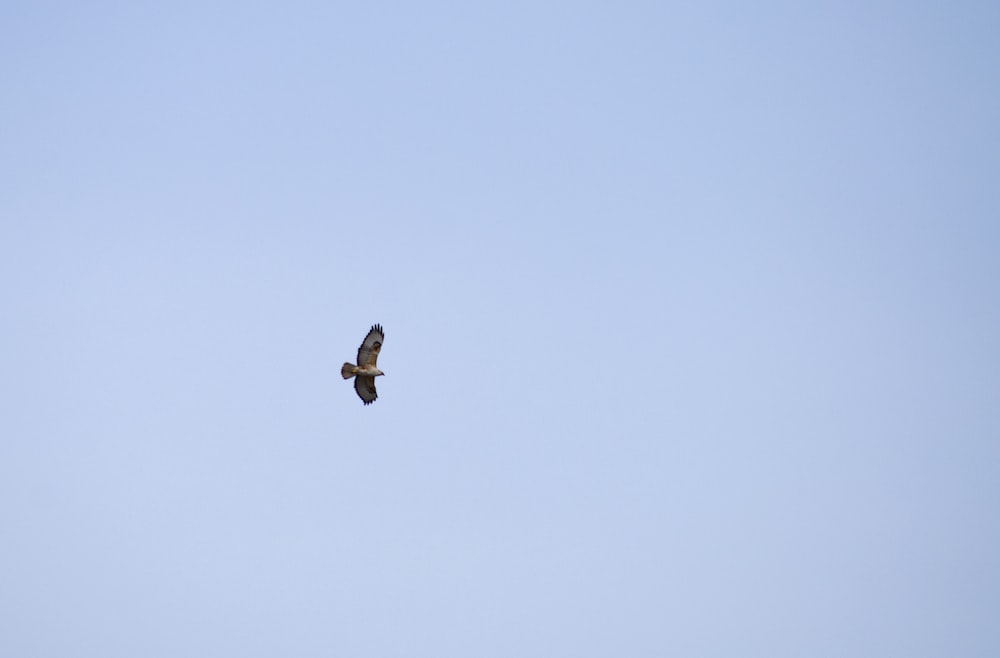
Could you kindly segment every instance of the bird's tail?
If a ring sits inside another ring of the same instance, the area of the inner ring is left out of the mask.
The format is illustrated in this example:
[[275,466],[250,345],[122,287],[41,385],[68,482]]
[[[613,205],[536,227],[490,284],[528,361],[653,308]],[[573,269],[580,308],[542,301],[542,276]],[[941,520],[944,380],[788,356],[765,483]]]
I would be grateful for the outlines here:
[[357,371],[357,366],[350,363],[345,362],[342,367],[341,372],[343,378],[348,379],[356,375]]

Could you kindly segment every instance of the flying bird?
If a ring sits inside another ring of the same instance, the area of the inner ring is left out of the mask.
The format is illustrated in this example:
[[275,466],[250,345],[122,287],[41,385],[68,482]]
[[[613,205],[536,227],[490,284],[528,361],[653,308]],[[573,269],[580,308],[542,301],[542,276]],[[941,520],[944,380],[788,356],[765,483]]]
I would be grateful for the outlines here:
[[340,372],[345,380],[355,376],[354,388],[365,405],[372,403],[378,398],[375,386],[375,377],[385,374],[375,366],[384,340],[383,328],[378,324],[374,324],[358,349],[357,365],[345,362]]

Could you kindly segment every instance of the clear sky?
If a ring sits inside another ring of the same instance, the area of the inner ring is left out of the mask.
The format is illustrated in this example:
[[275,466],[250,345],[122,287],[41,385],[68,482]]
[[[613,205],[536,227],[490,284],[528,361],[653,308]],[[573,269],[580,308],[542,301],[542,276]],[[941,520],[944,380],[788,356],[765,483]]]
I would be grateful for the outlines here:
[[[339,656],[352,657],[997,657],[1000,647],[1000,7],[996,2],[502,2],[3,2],[0,13],[0,655],[14,657]],[[386,328],[378,401],[366,408],[338,372],[374,322]]]

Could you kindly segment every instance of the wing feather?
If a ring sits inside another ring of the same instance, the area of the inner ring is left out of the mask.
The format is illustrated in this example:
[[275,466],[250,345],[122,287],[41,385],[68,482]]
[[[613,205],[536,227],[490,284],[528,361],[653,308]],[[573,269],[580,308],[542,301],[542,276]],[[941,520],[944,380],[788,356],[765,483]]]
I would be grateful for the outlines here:
[[375,378],[368,376],[359,376],[355,378],[354,386],[358,395],[365,405],[372,404],[377,398],[377,392],[375,386]]
[[358,367],[371,366],[376,366],[378,356],[384,340],[384,333],[380,324],[374,324],[370,330],[358,350],[357,363]]

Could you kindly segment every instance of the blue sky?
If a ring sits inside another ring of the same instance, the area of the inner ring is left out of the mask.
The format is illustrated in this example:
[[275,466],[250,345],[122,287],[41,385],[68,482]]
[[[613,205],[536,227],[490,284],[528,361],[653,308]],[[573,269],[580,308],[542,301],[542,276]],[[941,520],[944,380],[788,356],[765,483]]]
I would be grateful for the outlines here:
[[[8,3],[0,9],[0,340],[0,654],[12,656],[996,656],[1000,650],[1000,129],[1000,12],[993,3],[319,3]],[[374,322],[386,327],[378,402],[364,408],[338,370]]]

